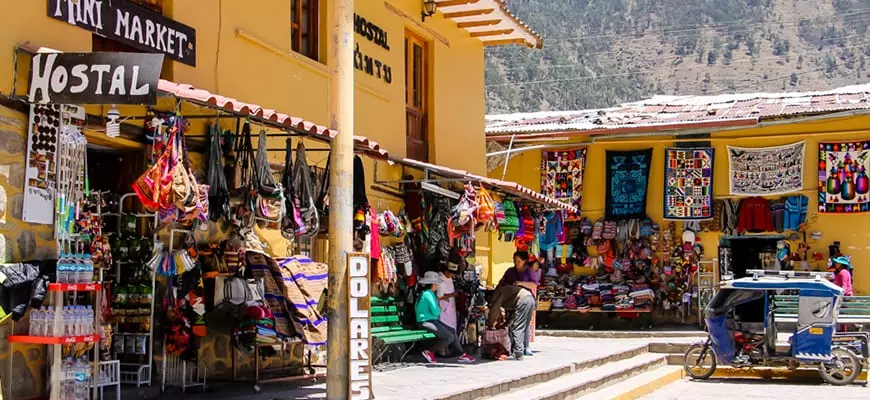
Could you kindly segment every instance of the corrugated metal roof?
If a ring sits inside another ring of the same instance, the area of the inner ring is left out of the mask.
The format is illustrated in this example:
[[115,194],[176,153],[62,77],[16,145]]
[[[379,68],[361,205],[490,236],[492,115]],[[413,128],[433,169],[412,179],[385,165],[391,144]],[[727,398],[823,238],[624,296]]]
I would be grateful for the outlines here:
[[574,213],[578,212],[577,208],[519,184],[515,182],[499,180],[478,175],[462,170],[442,166],[406,158],[401,159],[393,159],[394,162],[423,170],[428,170],[442,176],[449,178],[457,178],[486,185],[492,190],[522,198],[538,203],[565,210]]
[[866,109],[870,109],[870,84],[843,87],[827,91],[807,92],[728,94],[709,96],[658,96],[645,100],[627,103],[612,108],[568,111],[557,111],[488,115],[486,119],[486,134],[491,137],[516,134],[535,134],[586,131],[590,133],[611,133],[615,130],[628,129],[636,130],[644,128],[659,129],[688,129],[716,123],[733,124],[749,124],[765,119]]

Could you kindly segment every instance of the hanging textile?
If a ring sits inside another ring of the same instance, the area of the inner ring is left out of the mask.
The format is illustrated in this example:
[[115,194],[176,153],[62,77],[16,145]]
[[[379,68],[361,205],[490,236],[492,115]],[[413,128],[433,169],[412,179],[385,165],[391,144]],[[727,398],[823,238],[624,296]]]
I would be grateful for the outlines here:
[[728,146],[729,162],[730,194],[745,196],[764,196],[784,194],[803,190],[803,168],[805,148],[805,142],[801,141],[797,143],[788,145],[762,148],[745,148]]
[[711,219],[713,212],[713,164],[714,148],[666,148],[665,153],[664,219],[692,220]]
[[828,213],[853,213],[870,211],[870,165],[870,140],[863,141],[830,143],[819,143],[819,212]]
[[267,139],[267,135],[265,130],[261,130],[259,134],[258,143],[258,147],[255,162],[255,178],[257,193],[255,207],[255,211],[258,218],[262,221],[266,221],[270,223],[275,223],[279,222],[283,219],[285,212],[285,207],[284,192],[281,184],[277,183],[274,178],[268,158]]
[[569,150],[551,151],[542,151],[541,180],[541,192],[546,195],[572,205],[580,209],[582,201],[583,180],[587,148]]
[[285,295],[288,283],[283,278],[281,269],[276,261],[263,253],[252,251],[246,251],[245,256],[247,263],[247,268],[250,272],[252,277],[263,282],[264,292],[264,299],[274,315],[275,321],[275,329],[281,337],[287,337],[297,336],[295,329],[291,327],[290,316],[290,309],[286,300]]
[[606,151],[606,205],[605,215],[607,219],[617,220],[632,219],[646,219],[646,200],[648,181],[653,149],[634,151]]
[[284,283],[283,295],[291,312],[291,319],[297,335],[307,345],[325,345],[327,338],[327,317],[321,311],[326,305],[320,303],[323,294],[327,287],[328,275],[328,268],[326,264],[315,262],[303,255],[276,260]]

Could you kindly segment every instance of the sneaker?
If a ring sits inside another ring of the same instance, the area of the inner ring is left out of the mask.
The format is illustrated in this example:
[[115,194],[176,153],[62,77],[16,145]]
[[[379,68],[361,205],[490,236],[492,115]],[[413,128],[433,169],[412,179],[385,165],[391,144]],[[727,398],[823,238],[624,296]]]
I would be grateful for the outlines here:
[[436,357],[435,356],[433,352],[427,350],[422,352],[422,356],[430,363],[437,363]]
[[457,362],[462,363],[466,363],[468,364],[473,363],[477,360],[475,358],[471,356],[466,353],[463,354],[457,358]]
[[510,358],[513,360],[521,361],[523,358],[523,353],[516,353]]
[[525,350],[523,354],[525,355],[523,356],[534,356],[534,353],[530,350]]

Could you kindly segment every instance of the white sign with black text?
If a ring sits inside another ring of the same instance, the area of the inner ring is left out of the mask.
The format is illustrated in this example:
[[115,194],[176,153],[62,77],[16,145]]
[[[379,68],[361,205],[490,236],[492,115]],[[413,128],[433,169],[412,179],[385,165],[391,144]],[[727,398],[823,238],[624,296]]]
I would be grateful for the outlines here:
[[370,259],[368,253],[348,253],[348,268],[349,276],[348,285],[349,307],[349,346],[350,358],[349,379],[351,400],[366,400],[374,398],[371,383],[371,374],[372,370],[371,361],[370,308],[371,285],[369,279],[369,271]]

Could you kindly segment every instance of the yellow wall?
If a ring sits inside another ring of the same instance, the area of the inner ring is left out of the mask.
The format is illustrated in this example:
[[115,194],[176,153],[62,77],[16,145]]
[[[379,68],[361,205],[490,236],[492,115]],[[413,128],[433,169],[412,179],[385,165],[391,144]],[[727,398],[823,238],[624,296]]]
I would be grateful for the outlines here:
[[[870,230],[864,228],[870,224],[870,214],[843,215],[818,213],[817,184],[818,179],[817,154],[818,143],[841,140],[859,140],[870,139],[870,116],[857,116],[826,120],[786,124],[712,134],[712,144],[715,148],[714,183],[714,192],[717,197],[727,197],[729,193],[727,145],[746,147],[763,147],[781,145],[806,140],[806,154],[804,168],[804,194],[809,198],[808,213],[808,232],[822,231],[822,240],[812,241],[808,236],[808,243],[811,247],[810,253],[819,252],[827,255],[827,246],[834,241],[840,241],[843,253],[852,256],[855,272],[854,290],[856,295],[870,295],[870,252]],[[588,146],[588,155],[584,177],[583,204],[582,214],[594,220],[602,217],[605,203],[605,150],[632,150],[654,148],[647,199],[647,214],[658,223],[662,223],[664,149],[674,144],[673,138],[651,138],[601,141]],[[506,178],[532,188],[540,188],[540,171],[541,151],[531,150],[514,157],[510,161]],[[510,265],[511,244],[501,242],[495,245],[493,274],[497,280]],[[703,233],[699,236],[703,242],[706,258],[717,258],[719,233]],[[501,177],[501,167],[491,173],[494,177]]]
[[[483,117],[485,112],[483,50],[481,42],[438,14],[421,25],[419,18],[422,2],[417,0],[368,0],[356,2],[356,12],[388,32],[390,51],[386,51],[356,34],[354,38],[363,53],[376,57],[392,67],[393,79],[391,85],[357,70],[355,133],[378,141],[394,155],[405,155],[404,53],[403,40],[405,29],[409,29],[429,41],[431,104],[430,121],[431,159],[439,164],[484,173]],[[252,2],[211,0],[185,1],[164,0],[164,14],[197,30],[197,68],[171,61],[168,69],[173,80],[323,124],[328,126],[329,90],[326,58],[332,51],[331,34],[321,35],[322,63],[313,61],[290,51],[290,2],[285,0],[258,0],[255,7]],[[0,2],[0,15],[13,16],[0,27],[0,93],[9,94],[12,83],[13,46],[24,42],[68,52],[91,52],[91,34],[84,30],[47,17],[44,1]],[[326,12],[327,7],[323,6],[322,30],[327,31],[331,28]],[[24,79],[18,88],[27,87]]]

